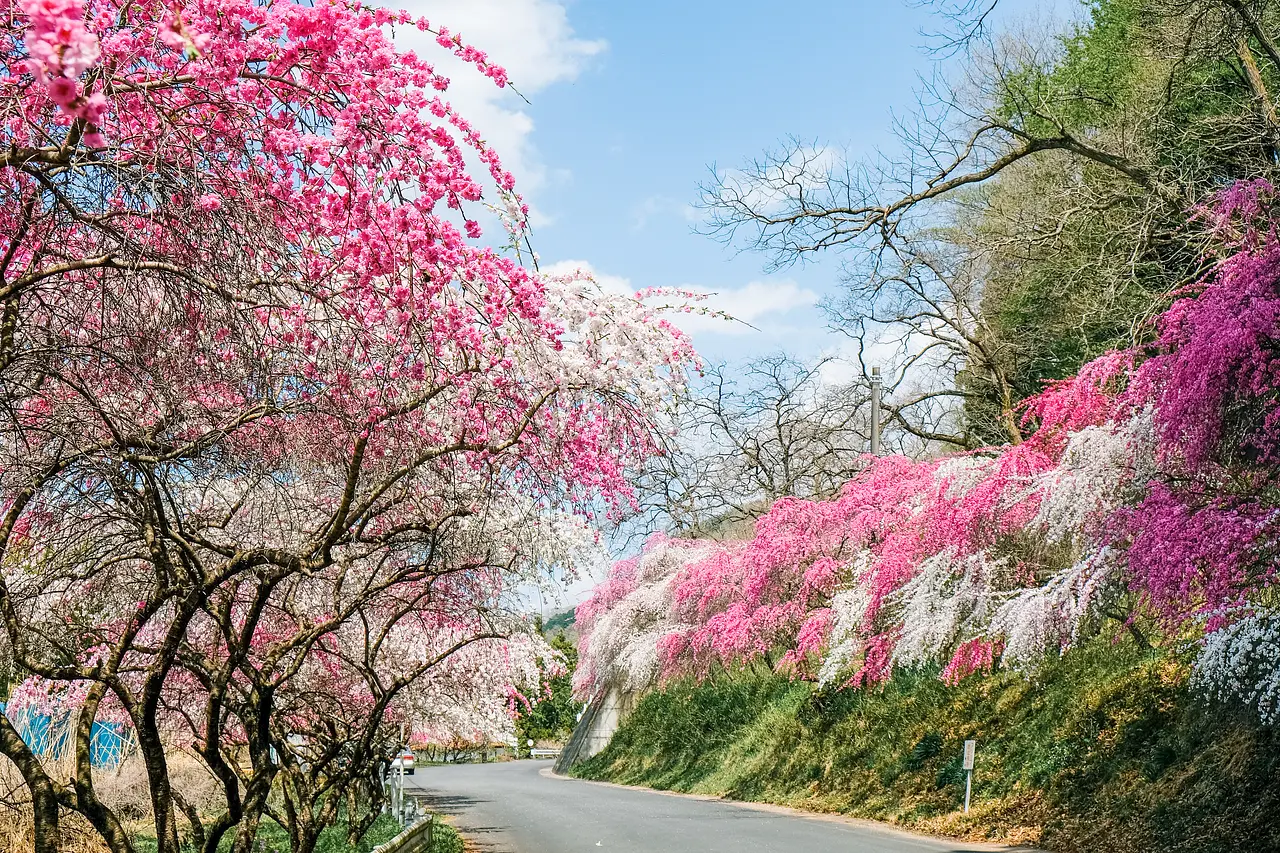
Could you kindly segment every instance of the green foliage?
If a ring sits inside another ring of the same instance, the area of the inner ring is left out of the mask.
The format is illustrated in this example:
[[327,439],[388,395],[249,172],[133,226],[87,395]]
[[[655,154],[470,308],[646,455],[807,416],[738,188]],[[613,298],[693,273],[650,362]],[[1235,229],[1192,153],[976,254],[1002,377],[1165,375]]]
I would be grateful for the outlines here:
[[[1037,842],[1052,850],[1228,853],[1247,837],[1252,850],[1280,849],[1280,824],[1271,817],[1280,810],[1280,733],[1224,708],[1205,705],[1186,689],[1186,665],[1175,656],[1101,638],[1048,663],[1033,681],[1011,672],[967,679],[954,689],[939,682],[936,670],[901,671],[879,690],[826,690],[759,671],[725,675],[707,683],[677,682],[645,696],[605,751],[574,769],[584,777],[840,812],[968,837]],[[964,739],[978,740],[973,812],[960,813],[965,775],[960,765]]]
[[[377,818],[354,849],[347,842],[347,824],[344,819],[320,832],[314,853],[369,853],[373,848],[394,838],[401,829],[393,817],[383,813]],[[287,853],[291,850],[290,839],[287,830],[269,818],[263,817],[257,833],[254,848],[257,853]],[[159,849],[154,835],[140,835],[133,838],[136,853],[154,853]],[[433,844],[433,853],[461,853],[461,843],[454,849],[447,840]],[[228,833],[221,841],[218,847],[219,853],[229,853],[234,843],[234,833]]]
[[1109,120],[1133,93],[1133,77],[1138,71],[1139,64],[1135,41],[1142,24],[1141,3],[1130,0],[1094,0],[1088,20],[1074,27],[1061,41],[1061,54],[1048,66],[1031,65],[1012,74],[996,113],[1036,136],[1054,136],[1058,130],[1035,111],[1036,106],[1046,103],[1055,104],[1057,117],[1065,124],[1075,127],[1095,127]]
[[914,746],[904,761],[904,768],[910,771],[919,771],[923,767],[925,762],[936,757],[941,754],[943,743],[943,738],[940,732],[927,732]]
[[583,705],[572,697],[572,674],[577,664],[577,646],[562,632],[549,635],[549,643],[565,657],[566,667],[564,672],[549,679],[550,694],[542,697],[530,708],[524,711],[516,721],[517,742],[523,747],[528,739],[536,742],[564,740],[571,734]]
[[[974,358],[958,382],[967,395],[964,419],[975,444],[1004,442],[1011,438],[1007,413],[1012,404],[1043,389],[1044,381],[1063,378],[1106,350],[1141,342],[1153,333],[1147,321],[1175,289],[1201,276],[1207,254],[1207,236],[1186,222],[1186,211],[1233,181],[1276,175],[1277,158],[1269,130],[1239,55],[1236,23],[1224,4],[1178,4],[1160,0],[1092,0],[1087,18],[1063,37],[1054,50],[1013,50],[1014,66],[1002,68],[990,94],[993,114],[1022,134],[1044,139],[1067,136],[1120,158],[1149,176],[1145,184],[1098,160],[1060,150],[1039,155],[1008,168],[962,199],[945,239],[983,263],[979,328],[983,358]],[[1280,92],[1280,73],[1250,41],[1254,65],[1270,93]],[[1260,21],[1273,39],[1280,36],[1272,3]]]
[[463,853],[465,845],[461,836],[451,825],[438,821],[433,830],[433,840],[431,853]]

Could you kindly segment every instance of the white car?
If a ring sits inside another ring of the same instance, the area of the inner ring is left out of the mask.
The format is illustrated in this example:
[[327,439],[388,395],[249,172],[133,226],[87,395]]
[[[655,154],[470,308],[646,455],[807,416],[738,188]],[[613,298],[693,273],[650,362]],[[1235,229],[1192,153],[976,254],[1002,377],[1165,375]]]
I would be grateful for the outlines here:
[[402,768],[405,775],[413,775],[415,766],[415,755],[410,749],[403,749],[394,755],[389,764],[388,774],[395,774]]

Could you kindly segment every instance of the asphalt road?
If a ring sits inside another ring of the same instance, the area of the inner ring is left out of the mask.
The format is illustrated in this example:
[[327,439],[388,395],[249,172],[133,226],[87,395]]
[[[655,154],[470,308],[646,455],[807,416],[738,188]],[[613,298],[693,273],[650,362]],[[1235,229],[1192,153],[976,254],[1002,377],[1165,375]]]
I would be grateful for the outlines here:
[[484,853],[742,853],[749,850],[765,853],[955,853],[1008,848],[935,840],[884,829],[875,825],[820,817],[805,817],[774,810],[714,800],[697,799],[547,776],[540,772],[550,767],[550,761],[521,761],[504,763],[419,767],[413,777],[406,777],[406,789],[435,811],[454,817],[456,826]]

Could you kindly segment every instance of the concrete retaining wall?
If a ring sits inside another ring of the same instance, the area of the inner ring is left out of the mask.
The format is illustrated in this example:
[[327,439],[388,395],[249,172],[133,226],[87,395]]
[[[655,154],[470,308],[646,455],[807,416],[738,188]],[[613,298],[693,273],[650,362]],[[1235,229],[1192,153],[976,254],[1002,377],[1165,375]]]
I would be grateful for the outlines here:
[[606,747],[614,733],[634,708],[636,697],[634,693],[625,693],[611,687],[602,693],[587,707],[555,764],[555,772],[567,772],[573,765],[598,753]]

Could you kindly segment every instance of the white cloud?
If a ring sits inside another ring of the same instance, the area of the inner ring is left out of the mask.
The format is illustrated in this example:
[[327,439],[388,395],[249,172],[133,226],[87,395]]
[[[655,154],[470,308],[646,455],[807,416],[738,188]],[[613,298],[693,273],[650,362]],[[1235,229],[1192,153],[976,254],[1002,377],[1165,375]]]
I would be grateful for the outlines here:
[[[753,281],[741,287],[715,290],[695,285],[679,285],[680,288],[709,296],[698,305],[729,315],[736,321],[728,321],[715,316],[680,314],[671,315],[672,322],[691,335],[715,334],[740,335],[757,331],[775,335],[787,329],[781,325],[781,318],[793,311],[814,307],[818,300],[818,294],[788,279],[774,281]],[[614,292],[631,294],[637,290],[629,278],[597,272],[588,261],[563,260],[543,267],[542,271],[555,275],[569,274],[579,271],[592,277],[601,287]]]
[[[580,38],[573,30],[564,4],[555,0],[410,0],[405,9],[461,36],[464,41],[486,52],[492,62],[505,68],[516,91],[529,98],[555,84],[575,80],[591,59],[608,49],[605,40]],[[412,49],[452,80],[446,97],[475,127],[501,157],[506,168],[516,176],[517,188],[533,205],[537,190],[551,179],[568,179],[564,170],[548,170],[531,139],[535,126],[527,105],[514,90],[497,88],[491,81],[435,44],[433,36],[404,26],[396,31],[396,43],[403,49]]]
[[692,205],[666,196],[654,195],[645,198],[632,208],[632,220],[631,231],[636,232],[644,230],[652,219],[661,217],[668,218],[676,218],[687,223],[695,223],[698,219],[698,212]]
[[778,212],[794,204],[801,194],[808,195],[821,194],[830,176],[841,168],[843,158],[839,151],[828,146],[803,144],[793,140],[779,150],[766,154],[762,161],[765,165],[753,165],[744,169],[728,169],[719,176],[727,194],[748,208],[763,212]]
[[818,294],[788,279],[776,281],[753,281],[742,287],[715,291],[695,286],[687,286],[692,291],[711,294],[704,304],[714,310],[723,312],[739,322],[728,323],[715,317],[695,315],[678,316],[672,320],[689,334],[712,332],[724,334],[747,334],[754,330],[774,334],[784,330],[779,328],[779,318],[793,311],[812,307],[818,302]]
[[823,357],[830,359],[822,364],[818,370],[819,385],[829,388],[843,387],[862,378],[862,372],[856,360],[856,356],[842,348],[837,349],[823,353]]

